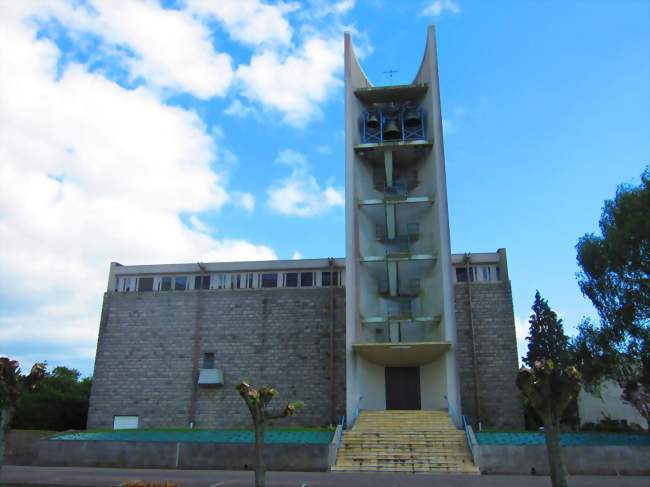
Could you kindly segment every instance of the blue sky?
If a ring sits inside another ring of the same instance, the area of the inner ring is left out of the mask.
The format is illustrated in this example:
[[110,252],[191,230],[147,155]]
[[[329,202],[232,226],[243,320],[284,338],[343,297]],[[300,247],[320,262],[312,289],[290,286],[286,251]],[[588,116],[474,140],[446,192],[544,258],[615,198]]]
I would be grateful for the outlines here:
[[[381,0],[284,2],[253,0],[225,1],[45,0],[38,2],[0,2],[0,30],[5,48],[0,53],[0,223],[3,245],[0,262],[0,355],[15,356],[25,362],[47,359],[51,365],[66,364],[91,374],[102,297],[110,260],[126,264],[333,256],[344,256],[342,32],[350,29],[362,66],[374,84],[410,83],[422,58],[427,24],[437,25],[452,245],[453,252],[508,250],[518,335],[521,344],[535,289],[539,289],[572,331],[582,316],[595,314],[576,284],[575,242],[583,233],[596,231],[602,205],[623,181],[635,183],[650,160],[650,3],[643,1],[565,2],[434,0],[391,2]],[[397,70],[391,79],[384,71]]]

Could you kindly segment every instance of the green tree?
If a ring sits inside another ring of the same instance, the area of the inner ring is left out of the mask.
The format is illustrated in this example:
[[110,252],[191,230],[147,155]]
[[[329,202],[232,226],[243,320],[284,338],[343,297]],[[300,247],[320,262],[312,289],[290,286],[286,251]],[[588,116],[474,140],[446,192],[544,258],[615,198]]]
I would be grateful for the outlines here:
[[23,393],[35,390],[38,384],[43,377],[45,370],[45,365],[41,363],[34,364],[29,375],[22,374],[17,361],[4,357],[0,357],[0,469],[2,468],[4,457],[5,443],[12,419],[16,409],[16,405]]
[[529,322],[530,326],[528,339],[529,343],[527,355],[522,359],[529,368],[521,368],[517,374],[516,383],[528,402],[543,421],[551,478],[553,487],[566,487],[566,473],[561,454],[560,439],[560,420],[567,407],[576,397],[580,389],[580,376],[576,368],[571,363],[571,355],[568,338],[564,335],[562,322],[537,290]]
[[535,362],[540,361],[551,360],[555,363],[565,365],[569,360],[569,339],[564,333],[562,320],[557,318],[556,312],[552,311],[547,301],[543,299],[537,290],[532,308],[533,313],[529,319],[529,335],[525,338],[528,342],[528,350],[526,355],[522,359],[523,363],[529,367],[533,366]]
[[268,409],[270,401],[279,393],[276,389],[266,386],[259,389],[252,387],[244,380],[235,387],[246,404],[251,414],[255,431],[256,447],[255,487],[266,487],[266,471],[263,454],[264,446],[264,435],[265,427],[270,421],[294,415],[299,410],[305,405],[299,401],[287,404],[281,412],[275,413],[271,413]]
[[581,372],[588,387],[597,390],[604,378],[615,379],[622,388],[622,399],[636,407],[650,424],[650,166],[642,173],[640,186],[619,185],[614,199],[605,201],[599,223],[600,235],[588,234],[580,238],[576,246],[578,263],[581,269],[578,278],[581,291],[594,304],[600,319],[598,324],[586,319],[581,325],[574,343]]
[[18,429],[35,429],[54,430],[85,429],[87,419],[91,382],[91,378],[81,378],[81,374],[78,370],[65,367],[57,367],[50,372],[46,372],[37,390],[33,394],[25,395],[19,400],[11,427]]

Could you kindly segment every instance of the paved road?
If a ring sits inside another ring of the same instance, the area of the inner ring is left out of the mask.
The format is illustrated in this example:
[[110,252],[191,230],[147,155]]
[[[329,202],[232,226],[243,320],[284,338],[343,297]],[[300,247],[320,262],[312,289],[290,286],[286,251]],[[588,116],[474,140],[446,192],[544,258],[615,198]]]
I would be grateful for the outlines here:
[[[254,483],[252,472],[234,471],[124,469],[14,466],[4,466],[0,477],[2,484],[21,484],[71,486],[114,487],[125,481],[164,482],[172,482],[182,487],[236,487],[250,486]],[[324,487],[335,486],[358,487],[536,487],[550,487],[549,477],[537,476],[502,476],[432,475],[421,474],[417,475],[328,473],[270,472],[268,478],[268,487]],[[578,476],[569,478],[569,487],[648,487],[650,482],[648,477],[603,477]]]

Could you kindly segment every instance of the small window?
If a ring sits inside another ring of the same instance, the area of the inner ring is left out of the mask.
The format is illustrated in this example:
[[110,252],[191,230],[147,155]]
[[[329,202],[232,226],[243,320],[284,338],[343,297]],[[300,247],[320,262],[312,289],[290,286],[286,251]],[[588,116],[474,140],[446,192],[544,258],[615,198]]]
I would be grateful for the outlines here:
[[203,360],[203,368],[206,369],[213,369],[214,367],[214,360],[215,356],[214,353],[204,353]]
[[246,280],[245,287],[248,288],[253,288],[254,276],[254,274],[252,273],[248,273],[246,276]]
[[210,289],[210,277],[211,276],[208,275],[204,276],[195,276],[195,283],[194,288],[197,290],[201,289],[205,290]]
[[153,291],[153,277],[142,277],[138,279],[138,291]]
[[484,281],[491,281],[491,267],[489,266],[483,266],[482,269],[482,276]]
[[134,286],[135,278],[131,277],[125,277],[127,278],[122,278],[121,290],[124,292],[128,292],[132,290],[135,290],[135,284]]
[[300,275],[300,283],[301,287],[312,287],[314,279],[313,278],[314,273],[312,272],[302,272]]
[[139,416],[119,416],[115,415],[114,420],[113,429],[117,430],[122,429],[137,429],[139,422]]
[[262,273],[261,276],[261,287],[264,288],[273,288],[277,287],[277,273]]
[[186,290],[187,286],[187,277],[185,276],[179,276],[175,278],[174,285],[174,290],[177,291],[182,291]]
[[297,287],[298,285],[298,273],[293,272],[291,273],[286,273],[285,276],[285,287]]
[[[467,270],[465,267],[456,267],[456,278],[457,282],[467,282],[468,279]],[[469,267],[469,273],[470,281],[475,282],[477,274],[475,267]]]
[[114,289],[116,292],[120,290],[120,279],[121,278],[117,277],[115,283],[115,289]]
[[457,267],[456,270],[456,278],[457,282],[467,282],[467,272],[466,268]]
[[172,288],[172,277],[166,276],[167,277],[162,277],[161,282],[161,290],[164,291],[170,291]]
[[231,288],[236,289],[240,289],[242,281],[241,276],[240,274],[235,274],[231,279]]
[[[322,272],[322,285],[323,287],[332,285],[333,286],[338,286],[338,282],[339,272],[332,272],[334,273],[326,272]],[[333,276],[333,280],[332,281],[331,276]]]
[[226,274],[218,274],[216,277],[216,288],[219,289],[225,289],[226,285]]
[[501,277],[500,266],[495,266],[495,276],[497,281],[501,281]]

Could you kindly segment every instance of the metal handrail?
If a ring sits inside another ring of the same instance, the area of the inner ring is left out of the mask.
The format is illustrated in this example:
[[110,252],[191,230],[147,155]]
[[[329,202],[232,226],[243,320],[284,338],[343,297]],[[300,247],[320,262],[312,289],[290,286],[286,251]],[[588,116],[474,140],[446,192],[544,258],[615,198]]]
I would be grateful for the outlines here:
[[340,447],[341,441],[342,441],[343,431],[345,427],[345,417],[343,414],[340,421],[337,440],[336,447],[337,451]]
[[361,401],[363,398],[363,396],[360,396],[353,412],[353,414],[351,424],[350,426],[354,425],[355,422],[360,411],[360,407]]
[[469,426],[466,415],[462,415],[463,427],[465,434],[467,445],[471,453],[473,454],[473,446],[470,433],[469,430]]

